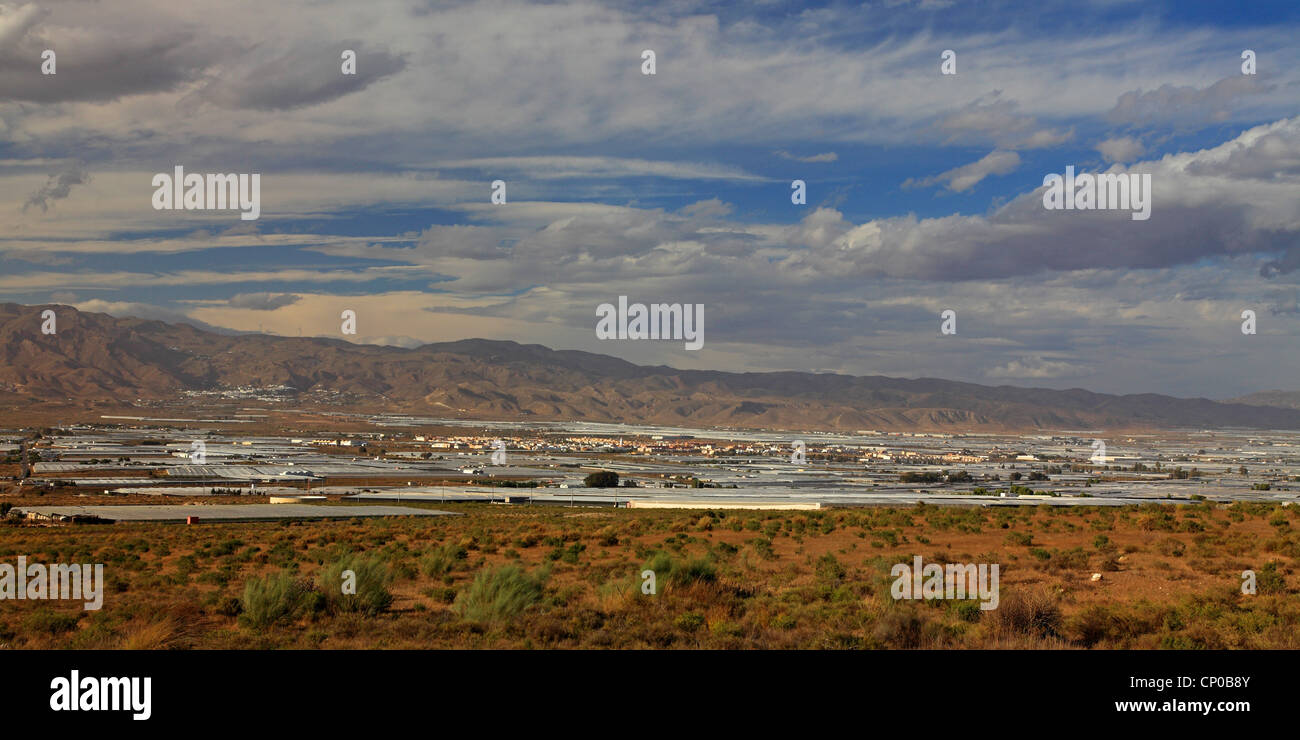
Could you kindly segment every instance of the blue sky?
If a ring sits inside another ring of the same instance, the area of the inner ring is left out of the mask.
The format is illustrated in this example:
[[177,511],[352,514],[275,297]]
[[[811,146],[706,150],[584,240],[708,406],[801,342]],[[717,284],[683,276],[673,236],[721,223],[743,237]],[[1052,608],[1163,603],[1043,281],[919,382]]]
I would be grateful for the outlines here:
[[[478,336],[613,354],[639,363],[728,370],[807,370],[1225,398],[1266,389],[1300,390],[1289,371],[1297,362],[1300,207],[1300,7],[1294,3],[881,1],[860,3],[568,3],[228,2],[208,4],[123,0],[0,4],[0,211],[0,299],[194,323],[226,330],[315,335],[408,346]],[[705,349],[689,353],[680,342],[601,342],[594,337],[595,307],[620,295],[647,302],[703,303],[707,319]],[[1066,168],[1152,175],[1152,217],[1140,222],[1116,212],[1050,212],[1041,206],[1043,178]],[[190,172],[261,173],[261,218],[243,222],[235,211],[154,211],[151,178],[178,165]],[[342,49],[358,51],[358,75],[340,74]],[[358,335],[339,335],[342,310],[357,311]],[[507,204],[489,204],[491,181],[507,182]],[[945,308],[959,315],[955,336],[938,331]],[[1242,310],[1258,313],[1257,335],[1241,334]],[[45,49],[57,51],[57,74],[39,74]],[[956,51],[956,75],[940,75],[940,54]],[[656,51],[656,75],[641,75],[642,50]],[[807,204],[791,204],[790,183],[807,182]],[[1243,75],[1241,53],[1255,51],[1257,74]]]

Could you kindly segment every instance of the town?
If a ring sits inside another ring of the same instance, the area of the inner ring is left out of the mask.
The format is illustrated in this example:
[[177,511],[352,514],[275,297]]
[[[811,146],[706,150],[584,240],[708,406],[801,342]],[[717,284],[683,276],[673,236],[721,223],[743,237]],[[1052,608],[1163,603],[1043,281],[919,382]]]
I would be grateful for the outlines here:
[[[1114,434],[1067,432],[1021,435],[863,430],[852,434],[676,428],[583,422],[487,422],[402,415],[292,412],[298,425],[273,408],[257,407],[234,413],[216,411],[191,418],[107,415],[98,422],[0,432],[1,471],[7,493],[62,492],[85,504],[110,497],[260,497],[281,503],[468,502],[671,508],[797,509],[914,504],[997,506],[1122,506],[1127,504],[1253,501],[1290,503],[1300,489],[1300,434],[1225,430]],[[28,515],[65,515],[67,511],[28,506]],[[261,433],[274,424],[288,424],[278,433]],[[593,481],[596,472],[614,475]]]

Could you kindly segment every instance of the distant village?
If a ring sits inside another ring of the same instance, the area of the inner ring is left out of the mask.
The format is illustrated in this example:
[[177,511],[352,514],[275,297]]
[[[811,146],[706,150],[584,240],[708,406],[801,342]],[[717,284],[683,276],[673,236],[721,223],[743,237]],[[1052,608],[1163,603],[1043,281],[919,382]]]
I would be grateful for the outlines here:
[[1208,500],[1294,500],[1300,477],[1300,434],[1190,430],[1173,434],[1094,437],[1077,434],[1000,435],[862,430],[852,434],[669,428],[581,422],[493,422],[331,412],[340,432],[252,434],[250,425],[267,425],[265,410],[249,409],[214,419],[106,415],[99,423],[0,431],[0,453],[10,467],[9,488],[73,489],[88,495],[272,495],[291,500],[415,500],[562,503],[569,505],[719,507],[820,507],[916,503],[1011,505],[1044,502],[1056,505],[1100,505]]

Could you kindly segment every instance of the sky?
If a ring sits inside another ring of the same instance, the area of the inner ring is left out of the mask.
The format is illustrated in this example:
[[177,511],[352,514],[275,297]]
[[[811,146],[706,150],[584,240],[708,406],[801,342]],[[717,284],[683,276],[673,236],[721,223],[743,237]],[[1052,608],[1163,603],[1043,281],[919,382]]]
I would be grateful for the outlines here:
[[[478,337],[611,354],[641,364],[748,372],[784,370],[954,379],[973,383],[1226,398],[1268,389],[1300,390],[1293,370],[1300,362],[1300,3],[907,1],[835,2],[433,2],[70,0],[0,7],[0,302],[68,304],[87,311],[191,323],[200,327],[406,346]],[[188,173],[259,173],[260,218],[244,221],[237,210],[155,210],[153,177],[182,165]],[[598,340],[597,306],[628,302],[703,304],[704,346],[692,352],[680,341]],[[1127,210],[1048,210],[1042,202],[1046,176],[1076,172],[1150,175],[1150,218],[1136,221]],[[343,74],[342,50],[356,51],[356,75]],[[356,312],[356,335],[343,335],[342,311]],[[491,203],[493,181],[506,183],[506,203]],[[792,203],[792,181],[806,183],[806,203]],[[55,74],[41,74],[45,49],[55,51]],[[955,334],[941,332],[943,311],[955,311]],[[1255,311],[1255,334],[1242,333],[1244,310]],[[654,50],[655,74],[643,74],[643,50]],[[1243,51],[1254,51],[1255,74],[1243,73]]]

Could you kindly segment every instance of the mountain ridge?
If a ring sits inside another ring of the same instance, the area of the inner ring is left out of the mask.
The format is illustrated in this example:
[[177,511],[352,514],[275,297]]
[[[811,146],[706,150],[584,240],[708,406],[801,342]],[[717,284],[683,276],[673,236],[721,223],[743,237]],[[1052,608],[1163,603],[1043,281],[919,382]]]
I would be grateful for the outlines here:
[[[466,339],[409,348],[356,344],[339,339],[211,332],[188,324],[84,312],[62,305],[27,306],[0,303],[0,390],[20,400],[167,399],[187,391],[214,391],[238,387],[290,386],[300,392],[331,391],[384,410],[453,412],[471,418],[615,421],[677,425],[853,431],[863,429],[965,430],[1108,429],[1238,427],[1300,429],[1300,409],[1148,394],[1110,395],[1077,388],[1062,390],[985,385],[934,378],[913,379],[788,371],[738,373],[638,365],[612,356],[502,340]],[[41,311],[55,310],[58,331],[53,336],[41,334]]]

